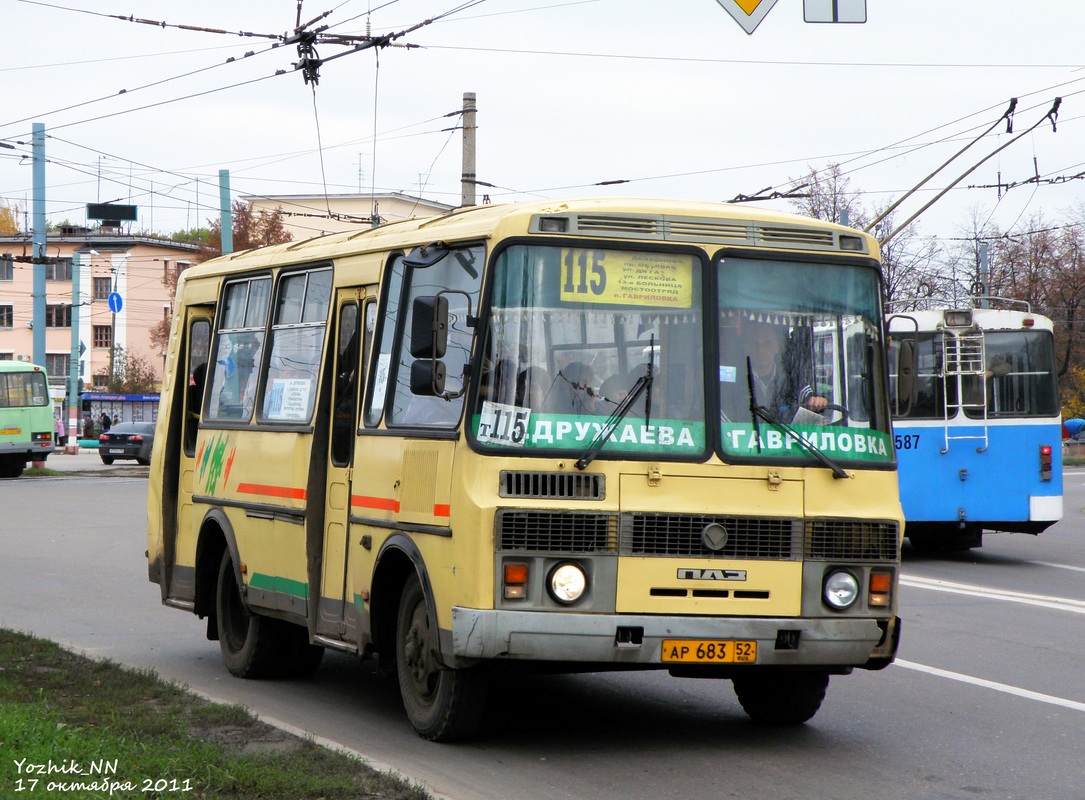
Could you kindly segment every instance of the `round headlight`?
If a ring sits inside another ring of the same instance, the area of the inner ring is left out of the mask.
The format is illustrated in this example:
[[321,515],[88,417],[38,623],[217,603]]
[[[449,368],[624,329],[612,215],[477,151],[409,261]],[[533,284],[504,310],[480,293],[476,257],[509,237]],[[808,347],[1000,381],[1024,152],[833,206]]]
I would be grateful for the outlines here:
[[550,571],[547,582],[548,593],[556,602],[567,605],[572,604],[581,599],[587,587],[587,578],[581,566],[575,563],[568,562],[557,565]]
[[832,608],[838,610],[847,609],[855,603],[859,596],[860,589],[859,584],[855,576],[849,572],[840,570],[830,573],[825,579],[823,587],[823,598],[825,603]]

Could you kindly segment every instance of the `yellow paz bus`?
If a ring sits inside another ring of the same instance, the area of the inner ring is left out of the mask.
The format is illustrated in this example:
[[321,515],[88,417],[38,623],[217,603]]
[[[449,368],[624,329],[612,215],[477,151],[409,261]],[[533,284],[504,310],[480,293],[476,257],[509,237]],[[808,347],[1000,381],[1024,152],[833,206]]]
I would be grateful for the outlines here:
[[885,667],[894,659],[901,625],[896,613],[902,519],[890,425],[879,253],[875,239],[847,228],[797,216],[723,204],[624,199],[584,199],[484,206],[220,257],[182,274],[167,359],[149,490],[149,574],[165,604],[206,617],[208,638],[219,641],[228,670],[240,677],[299,675],[315,671],[325,647],[378,659],[380,668],[396,675],[407,715],[419,735],[436,741],[466,737],[480,725],[489,677],[497,670],[587,671],[661,668],[676,676],[729,679],[749,717],[770,723],[801,724],[817,713],[831,675]]

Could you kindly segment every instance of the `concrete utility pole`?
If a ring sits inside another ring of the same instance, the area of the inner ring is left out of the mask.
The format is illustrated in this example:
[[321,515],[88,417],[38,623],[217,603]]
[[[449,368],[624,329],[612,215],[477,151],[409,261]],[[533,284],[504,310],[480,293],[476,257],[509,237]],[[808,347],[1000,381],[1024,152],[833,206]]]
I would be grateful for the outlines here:
[[222,252],[223,256],[233,252],[232,224],[232,214],[230,192],[230,179],[229,170],[221,169],[219,173],[220,191],[220,221]]
[[462,145],[461,207],[476,206],[476,94],[472,92],[465,92],[463,96],[462,125],[463,132]]
[[81,408],[79,388],[80,334],[80,291],[81,269],[84,252],[76,252],[72,260],[72,296],[71,319],[71,349],[69,357],[68,392],[68,443],[64,451],[68,454],[78,454],[81,434]]
[[45,262],[47,239],[46,225],[45,140],[45,127],[43,123],[32,123],[33,232],[32,238],[33,258],[32,320],[33,336],[33,363],[46,367],[46,266]]

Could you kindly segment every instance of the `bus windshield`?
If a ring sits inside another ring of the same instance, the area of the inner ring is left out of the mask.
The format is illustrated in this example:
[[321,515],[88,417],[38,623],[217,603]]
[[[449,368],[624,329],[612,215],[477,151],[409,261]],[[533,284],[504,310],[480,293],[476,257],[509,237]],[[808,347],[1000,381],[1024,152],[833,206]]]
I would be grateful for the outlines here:
[[811,455],[798,437],[836,461],[893,461],[884,389],[884,370],[879,322],[879,280],[876,270],[825,264],[817,264],[817,280],[813,279],[813,266],[804,262],[727,257],[719,261],[719,414],[724,458],[803,459]]
[[[601,451],[634,456],[702,459],[706,456],[701,259],[688,253],[530,245],[512,245],[496,257],[483,367],[471,430],[480,447],[581,452],[601,440],[601,431],[611,428]],[[619,420],[615,412],[642,375],[651,377]]]
[[901,418],[922,419],[941,419],[955,417],[959,408],[969,418],[977,419],[997,417],[1049,417],[1059,414],[1053,338],[1048,330],[993,330],[983,332],[982,359],[973,370],[945,369],[946,336],[976,335],[972,329],[963,332],[893,332],[893,341],[913,340],[918,359],[918,365],[914,395],[910,403],[895,395],[896,384],[891,382],[891,399]]

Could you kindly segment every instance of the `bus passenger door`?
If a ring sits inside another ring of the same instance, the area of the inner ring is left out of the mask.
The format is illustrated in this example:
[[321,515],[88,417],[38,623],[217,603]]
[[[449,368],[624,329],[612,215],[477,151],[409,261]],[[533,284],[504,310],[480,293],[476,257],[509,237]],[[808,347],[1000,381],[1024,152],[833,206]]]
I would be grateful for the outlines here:
[[355,440],[359,423],[359,401],[360,373],[366,338],[361,318],[365,289],[340,290],[337,296],[333,383],[331,394],[331,425],[327,458],[327,483],[320,599],[315,632],[331,637],[356,640],[355,635],[347,636],[347,627],[352,617],[346,613],[347,605],[353,601],[347,587],[351,493]]
[[[175,472],[171,480],[163,480],[165,504],[171,496],[176,498],[175,520],[176,534],[173,548],[166,547],[167,570],[172,567],[169,584],[169,596],[181,600],[193,600],[195,595],[195,539],[196,535],[193,502],[194,473],[197,468],[197,435],[202,415],[204,387],[208,364],[213,308],[204,306],[191,306],[186,309],[185,332],[176,372],[177,378],[169,412],[180,417],[180,452],[176,455]],[[168,471],[171,458],[167,457],[164,469]]]

